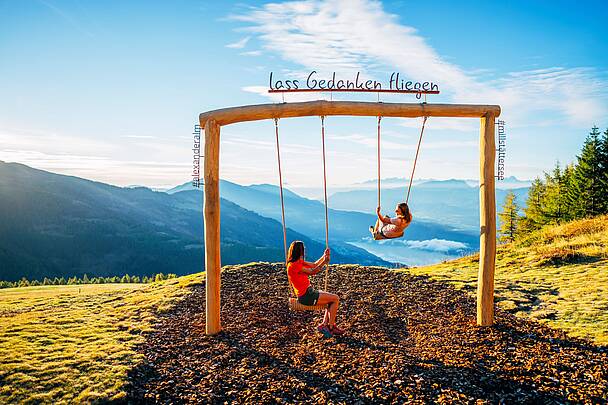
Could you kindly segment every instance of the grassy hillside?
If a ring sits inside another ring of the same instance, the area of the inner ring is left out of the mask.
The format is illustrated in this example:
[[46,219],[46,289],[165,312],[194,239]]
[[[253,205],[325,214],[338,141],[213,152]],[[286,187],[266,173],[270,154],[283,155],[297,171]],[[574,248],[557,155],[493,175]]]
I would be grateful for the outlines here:
[[[130,381],[129,372],[137,378],[146,378],[133,373],[142,363],[143,357],[136,347],[140,343],[152,344],[146,332],[155,330],[155,336],[164,336],[164,329],[159,330],[159,313],[191,301],[185,308],[197,311],[192,318],[196,324],[185,338],[203,333],[204,315],[203,293],[200,289],[192,296],[188,287],[203,283],[204,273],[150,284],[119,284],[33,287],[0,290],[0,403],[45,402],[80,402],[124,400]],[[591,338],[598,344],[608,344],[608,216],[544,229],[530,235],[524,241],[499,247],[496,274],[496,294],[499,307],[522,318],[532,318],[565,331],[574,336]],[[338,266],[332,271],[331,288],[343,296],[342,316],[349,333],[362,339],[377,329],[374,325],[391,325],[390,339],[400,336],[393,348],[417,346],[436,341],[427,337],[443,335],[448,328],[453,335],[456,326],[473,342],[484,336],[499,346],[491,353],[504,353],[512,347],[512,337],[497,337],[516,324],[500,311],[496,312],[500,328],[478,329],[471,325],[474,315],[474,298],[458,298],[464,307],[453,309],[454,290],[445,285],[445,281],[471,293],[475,293],[478,257],[472,256],[437,265],[389,272],[385,269]],[[253,281],[247,284],[251,290],[259,284],[271,292],[263,293],[226,288],[224,292],[239,302],[257,296],[260,307],[267,309],[269,297],[281,297],[276,309],[268,312],[270,318],[297,320],[306,332],[314,322],[312,314],[285,315],[283,272],[272,266],[246,265],[225,272],[225,286],[236,285],[235,279],[249,272],[255,281],[268,280],[261,284]],[[518,332],[524,341],[522,348],[528,347],[530,336],[538,336],[538,356],[544,353],[546,331],[520,320],[537,332]],[[265,325],[276,323],[263,317],[254,320],[271,335],[284,335],[298,347],[303,340],[297,333],[275,333]],[[377,310],[378,302],[384,302],[387,289],[391,289],[395,302],[408,308]],[[580,342],[569,343],[556,338],[557,350],[567,351],[585,346]],[[354,351],[352,355],[361,355],[361,342],[347,340],[340,345]],[[260,312],[260,308],[244,310],[240,307],[233,310],[245,317]],[[401,281],[381,281],[380,277],[389,277],[389,273],[404,276]],[[485,346],[465,342],[467,347],[457,349],[455,353]],[[214,341],[200,340],[191,350],[196,350]],[[523,365],[532,354],[522,351],[520,359]],[[443,353],[445,347],[429,349],[423,353]],[[444,378],[447,370],[439,370],[431,378]],[[306,344],[313,348],[317,343],[312,334]],[[591,347],[585,356],[603,351]],[[548,361],[535,359],[533,364],[540,365]],[[174,319],[169,311],[163,322]],[[366,318],[370,313],[378,316],[373,321]],[[431,281],[418,275],[430,276],[438,281]],[[458,369],[456,380],[460,381],[462,370]],[[259,336],[242,333],[235,336]],[[493,373],[503,373],[499,366]],[[267,272],[277,279],[268,279]],[[428,330],[432,326],[437,330],[432,333]],[[472,376],[472,385],[479,377]],[[383,285],[379,291],[372,286]],[[158,355],[168,352],[158,349]]]
[[[590,338],[601,344],[608,344],[608,215],[592,219],[576,221],[559,226],[550,226],[529,235],[516,243],[498,246],[495,279],[495,288],[498,306],[519,316],[532,318],[564,330],[574,336]],[[451,282],[460,288],[475,292],[479,257],[475,255],[436,265],[408,269],[412,274],[428,275],[434,278]]]
[[[474,300],[443,282],[378,267],[332,266],[330,289],[341,295],[340,322],[349,332],[341,341],[323,341],[314,331],[319,314],[289,312],[285,302],[286,287],[282,265],[254,264],[223,268],[223,318],[227,333],[210,340],[204,334],[204,273],[148,284],[120,284],[31,287],[0,290],[0,403],[73,403],[165,399],[169,402],[219,402],[248,398],[265,398],[267,402],[293,394],[293,401],[315,394],[316,402],[326,402],[328,395],[336,402],[356,402],[356,398],[388,402],[416,398],[421,402],[474,402],[475,398],[493,402],[537,402],[551,397],[565,403],[565,391],[572,402],[594,402],[605,395],[605,350],[566,338],[563,332],[547,329],[497,310],[498,328],[476,328]],[[587,294],[568,295],[568,308],[589,307]],[[471,270],[459,270],[450,280],[465,286],[472,284],[464,275]],[[539,285],[540,277],[509,297],[513,303],[533,285]],[[580,330],[593,330],[581,315],[568,321],[582,325]],[[584,289],[575,279],[580,291],[602,287],[597,281],[587,283]],[[596,323],[605,329],[606,320],[595,312]],[[469,258],[460,267],[475,266]]]
[[133,348],[143,340],[143,333],[151,330],[157,311],[162,313],[189,291],[186,287],[203,281],[203,273],[194,275],[152,284],[117,284],[31,287],[0,290],[0,403],[44,402],[49,403],[74,402],[78,403],[123,398],[128,372],[140,358]]

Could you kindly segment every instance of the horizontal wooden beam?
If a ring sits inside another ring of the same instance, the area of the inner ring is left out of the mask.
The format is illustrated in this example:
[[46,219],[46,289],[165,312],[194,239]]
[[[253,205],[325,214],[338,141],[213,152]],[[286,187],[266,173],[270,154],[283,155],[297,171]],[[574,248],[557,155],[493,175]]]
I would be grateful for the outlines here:
[[199,115],[200,124],[203,129],[208,120],[213,119],[220,126],[242,122],[268,119],[313,116],[371,116],[394,117],[406,117],[410,118],[426,116],[433,117],[461,117],[478,118],[491,115],[497,118],[500,114],[500,107],[495,105],[447,104],[403,103],[332,101],[318,100],[307,102],[263,104],[227,108],[205,112]]

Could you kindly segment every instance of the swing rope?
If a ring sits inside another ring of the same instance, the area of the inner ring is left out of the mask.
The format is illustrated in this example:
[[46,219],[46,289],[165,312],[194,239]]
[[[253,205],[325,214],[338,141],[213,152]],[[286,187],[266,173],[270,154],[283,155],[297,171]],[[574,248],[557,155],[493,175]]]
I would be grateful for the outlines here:
[[420,134],[420,135],[417,147],[416,153],[409,184],[406,198],[405,202],[408,203],[411,189],[414,175],[417,163],[418,156],[425,127],[426,121],[427,123],[428,116],[424,116]]
[[[283,186],[280,151],[278,118],[274,118],[277,155],[279,182],[282,219],[282,224],[284,248],[285,262],[287,264],[287,246],[286,229],[285,210]],[[324,116],[321,116],[322,132],[323,172],[323,180],[325,208],[325,226],[326,250],[329,246],[328,239],[328,206],[326,174],[325,134],[324,120]],[[328,282],[328,276],[329,264],[327,264],[325,270],[324,285],[324,289],[327,290]],[[295,296],[289,282],[288,283],[289,296]],[[300,304],[294,305],[295,309],[309,309]],[[326,306],[314,306],[308,308],[315,309],[322,309]]]
[[381,146],[380,142],[381,130],[381,121],[382,117],[378,115],[377,126],[377,176],[378,180],[377,185],[378,186],[377,195],[378,202],[377,206],[380,207],[381,205],[381,167],[380,163],[381,159],[380,154]]
[[[382,117],[378,115],[377,126],[377,194],[378,206],[381,206],[381,152],[381,121]],[[418,142],[415,158],[409,183],[405,202],[408,203],[415,171],[417,165],[417,161],[424,131],[428,116],[423,117],[423,121]]]
[[[283,186],[281,165],[280,150],[279,139],[279,135],[278,118],[274,118],[275,126],[275,130],[276,144],[277,154],[278,170],[279,178],[280,198],[281,202],[282,224],[284,248],[285,263],[287,263],[287,248],[286,229],[285,210],[284,203]],[[290,287],[288,281],[288,290],[290,296],[294,294],[292,289]]]
[[[325,215],[325,229],[326,249],[330,248],[329,247],[328,238],[328,203],[327,192],[326,169],[326,164],[325,141],[325,128],[324,121],[325,117],[321,115],[322,143],[323,171],[323,183],[324,193]],[[327,291],[328,279],[329,263],[327,263],[325,267],[324,290]]]

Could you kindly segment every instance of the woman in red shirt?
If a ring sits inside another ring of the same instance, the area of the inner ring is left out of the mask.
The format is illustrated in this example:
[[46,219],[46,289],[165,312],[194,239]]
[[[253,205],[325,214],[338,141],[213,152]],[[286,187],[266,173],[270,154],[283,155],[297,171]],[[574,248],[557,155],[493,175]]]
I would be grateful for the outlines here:
[[343,330],[337,327],[336,322],[336,317],[339,304],[339,299],[338,295],[316,290],[312,286],[307,276],[319,273],[324,265],[328,264],[330,257],[330,250],[326,249],[323,256],[314,262],[307,262],[304,260],[305,254],[305,249],[303,241],[293,241],[289,248],[288,257],[286,265],[289,282],[298,298],[298,302],[304,305],[310,306],[315,305],[327,305],[323,321],[317,328],[325,337],[344,334]]

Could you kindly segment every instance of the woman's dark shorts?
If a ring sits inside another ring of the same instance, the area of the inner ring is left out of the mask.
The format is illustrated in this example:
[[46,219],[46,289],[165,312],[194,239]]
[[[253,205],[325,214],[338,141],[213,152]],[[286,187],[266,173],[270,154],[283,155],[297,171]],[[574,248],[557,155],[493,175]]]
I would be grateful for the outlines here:
[[318,301],[319,297],[319,291],[315,290],[312,286],[309,286],[306,291],[304,295],[298,297],[298,302],[303,305],[310,306],[316,305]]

